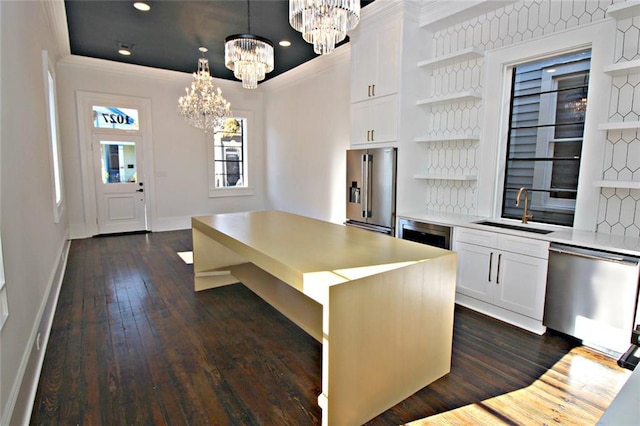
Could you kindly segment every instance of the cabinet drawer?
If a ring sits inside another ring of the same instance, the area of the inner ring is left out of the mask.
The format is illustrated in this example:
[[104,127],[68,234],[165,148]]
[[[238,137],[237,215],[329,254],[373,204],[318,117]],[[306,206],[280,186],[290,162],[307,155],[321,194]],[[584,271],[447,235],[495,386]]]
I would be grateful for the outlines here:
[[537,240],[521,237],[502,234],[498,236],[498,248],[502,250],[520,254],[527,256],[531,256],[544,259],[548,259],[548,254],[549,242]]
[[454,228],[454,238],[456,242],[461,242],[478,245],[489,247],[497,247],[498,241],[498,234],[491,232],[482,231],[478,230],[459,227]]

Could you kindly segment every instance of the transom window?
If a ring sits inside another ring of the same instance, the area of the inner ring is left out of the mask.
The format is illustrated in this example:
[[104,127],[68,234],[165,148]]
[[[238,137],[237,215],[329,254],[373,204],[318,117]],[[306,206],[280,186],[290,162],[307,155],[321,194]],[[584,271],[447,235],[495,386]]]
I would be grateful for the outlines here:
[[140,129],[137,109],[123,108],[108,106],[94,106],[92,107],[93,117],[93,127],[96,129],[112,129],[128,131],[139,131]]
[[522,208],[515,206],[516,195],[520,188],[527,188],[530,198],[530,211],[533,215],[533,221],[569,226],[573,225],[581,156],[587,100],[591,51],[586,50],[515,66],[512,71],[511,103],[502,211],[502,217],[517,219],[522,216]]

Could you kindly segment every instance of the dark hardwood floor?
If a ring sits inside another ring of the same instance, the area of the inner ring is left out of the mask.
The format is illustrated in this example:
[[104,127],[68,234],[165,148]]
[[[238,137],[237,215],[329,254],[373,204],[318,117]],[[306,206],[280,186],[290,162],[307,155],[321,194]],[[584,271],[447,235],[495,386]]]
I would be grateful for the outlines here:
[[[30,422],[39,425],[184,425],[309,425],[320,424],[321,412],[316,399],[321,390],[321,345],[240,284],[194,293],[192,268],[175,253],[192,250],[190,230],[109,237],[73,241]],[[614,361],[558,335],[537,336],[457,306],[455,316],[452,372],[369,422],[370,425],[433,424],[595,424],[626,379],[628,372],[617,367]]]

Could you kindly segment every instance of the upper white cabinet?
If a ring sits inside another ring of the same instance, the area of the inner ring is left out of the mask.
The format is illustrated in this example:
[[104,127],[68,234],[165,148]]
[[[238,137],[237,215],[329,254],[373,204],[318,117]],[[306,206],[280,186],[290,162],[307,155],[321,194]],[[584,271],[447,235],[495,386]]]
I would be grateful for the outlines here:
[[352,60],[351,73],[351,102],[358,102],[381,97],[397,93],[399,89],[399,81],[401,61],[401,45],[402,41],[401,32],[401,20],[397,18],[387,22],[361,22],[356,35],[352,38],[351,55]]
[[351,144],[375,143],[390,142],[396,141],[398,132],[397,125],[398,95],[391,95],[364,102],[353,103],[351,106]]
[[405,113],[401,117],[401,111],[407,112],[407,105],[415,102],[414,97],[406,92],[414,89],[416,70],[408,65],[415,55],[412,46],[412,37],[418,30],[417,14],[418,8],[412,2],[374,2],[363,9],[361,22],[351,35],[351,138],[351,145],[376,144],[397,145],[403,137],[402,132],[415,121]]

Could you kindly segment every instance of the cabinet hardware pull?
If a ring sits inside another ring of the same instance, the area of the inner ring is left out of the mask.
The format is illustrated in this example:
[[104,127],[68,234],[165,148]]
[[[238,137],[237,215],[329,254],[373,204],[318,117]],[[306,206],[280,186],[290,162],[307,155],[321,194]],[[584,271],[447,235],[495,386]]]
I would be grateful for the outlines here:
[[499,254],[498,257],[498,262],[496,278],[496,284],[499,284],[499,277],[500,273],[501,259],[502,254]]
[[371,85],[368,85],[368,89],[367,96],[370,97],[371,97]]
[[371,96],[375,96],[375,84],[374,84],[370,87],[372,87],[371,94]]
[[373,143],[374,139],[374,130],[371,130],[371,140]]
[[491,282],[491,276],[492,266],[493,252],[491,252],[490,255],[489,262],[488,277],[488,281]]

